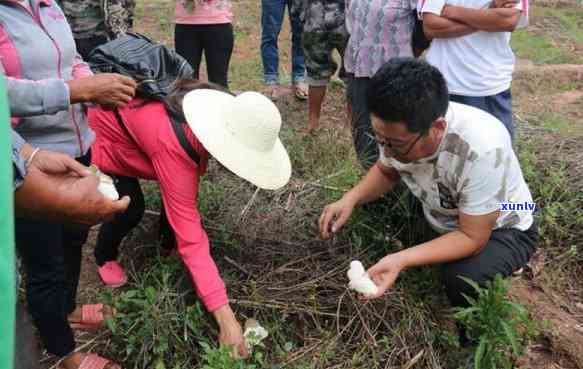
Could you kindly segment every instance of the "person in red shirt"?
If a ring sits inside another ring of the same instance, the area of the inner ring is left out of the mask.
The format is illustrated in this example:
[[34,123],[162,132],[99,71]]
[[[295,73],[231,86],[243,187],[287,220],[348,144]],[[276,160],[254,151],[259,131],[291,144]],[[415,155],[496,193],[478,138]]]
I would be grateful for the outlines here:
[[[278,137],[281,124],[281,117],[277,108],[267,97],[255,92],[246,92],[236,97],[223,91],[220,86],[189,80],[180,81],[164,102],[134,99],[128,106],[118,110],[121,125],[113,111],[96,108],[89,109],[89,121],[96,134],[92,160],[102,171],[117,177],[116,187],[120,196],[129,195],[132,201],[126,213],[116,216],[115,220],[102,226],[96,248],[96,259],[102,279],[112,286],[124,284],[126,279],[122,266],[116,261],[118,247],[124,237],[140,220],[144,211],[144,201],[138,179],[158,180],[168,220],[175,233],[178,252],[190,273],[198,294],[208,311],[212,312],[220,328],[220,344],[234,346],[242,357],[247,354],[241,327],[229,305],[225,286],[209,251],[209,241],[201,223],[201,217],[197,209],[198,178],[205,173],[209,153],[229,170],[261,188],[276,189],[285,185],[291,176],[291,164],[286,151]],[[198,165],[180,144],[172,125],[171,116],[181,123],[187,141],[200,157]]]

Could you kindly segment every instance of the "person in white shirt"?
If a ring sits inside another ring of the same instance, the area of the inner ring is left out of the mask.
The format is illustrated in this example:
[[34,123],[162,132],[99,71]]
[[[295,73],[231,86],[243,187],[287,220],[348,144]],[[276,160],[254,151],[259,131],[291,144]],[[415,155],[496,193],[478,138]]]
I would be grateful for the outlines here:
[[455,306],[467,306],[464,295],[475,296],[475,291],[458,276],[464,276],[482,285],[499,274],[506,277],[526,265],[536,248],[538,233],[533,217],[534,204],[506,130],[501,122],[491,115],[471,106],[449,102],[446,82],[438,69],[425,62],[411,58],[394,58],[383,66],[372,78],[367,94],[372,123],[381,156],[360,182],[339,200],[325,207],[319,221],[320,236],[325,239],[339,231],[349,218],[355,207],[376,200],[402,180],[422,205],[425,218],[437,235],[433,240],[387,255],[367,271],[378,288],[378,293],[368,298],[379,298],[393,285],[401,272],[409,268],[433,264],[443,264],[443,283],[450,302]]
[[512,101],[510,88],[515,58],[510,46],[511,32],[519,26],[526,26],[528,17],[528,0],[420,0],[418,4],[418,10],[423,22],[423,28],[426,35],[432,42],[425,59],[442,72],[447,82],[450,93],[450,100],[476,107],[490,113],[502,121],[513,138],[514,130],[512,114]]

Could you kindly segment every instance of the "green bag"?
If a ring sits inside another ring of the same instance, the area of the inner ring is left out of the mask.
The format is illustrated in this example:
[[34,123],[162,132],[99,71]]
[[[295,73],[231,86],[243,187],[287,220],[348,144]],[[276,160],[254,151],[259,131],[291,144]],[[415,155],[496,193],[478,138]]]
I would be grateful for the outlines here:
[[14,323],[16,300],[15,281],[14,236],[13,179],[11,153],[11,141],[9,111],[4,77],[0,75],[0,292],[0,333],[0,369],[13,369],[14,337]]

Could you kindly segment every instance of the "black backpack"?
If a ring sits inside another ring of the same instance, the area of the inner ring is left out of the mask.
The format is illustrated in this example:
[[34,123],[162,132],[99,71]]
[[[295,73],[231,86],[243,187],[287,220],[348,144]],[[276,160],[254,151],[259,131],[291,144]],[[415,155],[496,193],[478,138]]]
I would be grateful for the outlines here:
[[[106,43],[92,50],[87,61],[94,72],[99,73],[118,73],[133,78],[138,84],[136,91],[138,96],[145,99],[162,100],[167,96],[179,79],[192,78],[193,70],[189,63],[181,56],[164,45],[153,41],[144,35],[132,33],[128,33],[116,39]],[[198,165],[200,161],[200,157],[188,142],[181,125],[175,116],[168,111],[174,131],[181,145],[186,152]],[[120,125],[129,134],[121,117],[116,109],[116,116]]]
[[118,38],[108,42],[92,50],[87,61],[93,71],[100,73],[117,73],[131,77],[138,83],[137,95],[145,99],[153,99],[160,100],[167,96],[176,81],[182,78],[192,78],[193,70],[189,63],[181,56],[163,44],[157,43],[145,36],[140,34],[129,33]]

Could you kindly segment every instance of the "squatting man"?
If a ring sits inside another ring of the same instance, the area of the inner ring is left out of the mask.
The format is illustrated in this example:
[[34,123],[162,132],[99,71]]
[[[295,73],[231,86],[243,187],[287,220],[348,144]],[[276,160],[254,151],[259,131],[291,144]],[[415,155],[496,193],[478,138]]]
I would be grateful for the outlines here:
[[365,297],[378,298],[391,288],[402,271],[412,267],[441,263],[443,282],[448,297],[453,306],[463,306],[467,304],[463,294],[474,295],[472,288],[458,276],[464,276],[482,284],[500,274],[506,277],[524,266],[535,251],[539,235],[531,211],[515,211],[503,210],[501,203],[532,203],[532,197],[511,144],[510,136],[502,123],[490,114],[470,106],[449,102],[446,83],[439,70],[425,62],[407,58],[396,58],[384,65],[372,78],[367,97],[375,139],[379,147],[380,158],[362,180],[339,200],[326,206],[319,220],[320,235],[324,240],[339,231],[347,221],[356,206],[374,201],[393,189],[401,179],[417,200],[421,202],[425,219],[437,236],[431,240],[386,256],[366,271],[377,287],[377,293]]

